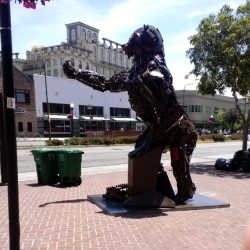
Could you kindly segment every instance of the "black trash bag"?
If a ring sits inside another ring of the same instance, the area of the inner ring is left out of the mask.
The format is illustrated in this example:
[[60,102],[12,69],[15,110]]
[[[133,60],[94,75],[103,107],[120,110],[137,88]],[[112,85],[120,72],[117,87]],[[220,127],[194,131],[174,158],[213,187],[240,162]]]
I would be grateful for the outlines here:
[[233,159],[229,159],[219,158],[216,160],[215,166],[214,164],[215,169],[225,171],[232,171],[231,166],[231,160]]
[[231,167],[232,171],[236,171],[239,170],[244,157],[244,150],[239,150],[237,151],[236,151],[234,155],[232,160],[231,161]]
[[240,150],[236,152],[235,153],[230,165],[231,165],[232,171],[250,172],[250,151],[248,148],[248,151]]

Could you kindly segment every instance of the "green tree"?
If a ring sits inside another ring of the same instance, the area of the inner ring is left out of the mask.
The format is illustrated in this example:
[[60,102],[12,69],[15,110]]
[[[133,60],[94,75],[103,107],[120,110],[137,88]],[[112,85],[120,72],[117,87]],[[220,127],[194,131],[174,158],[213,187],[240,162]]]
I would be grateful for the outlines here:
[[194,67],[190,73],[196,76],[198,80],[197,90],[204,95],[209,94],[214,96],[216,93],[223,94],[229,88],[231,91],[235,101],[235,107],[242,121],[243,127],[243,142],[242,149],[247,150],[247,138],[250,115],[250,109],[247,114],[242,111],[239,105],[239,96],[246,96],[250,88],[250,76],[249,72],[250,66],[250,1],[247,0],[245,4],[239,6],[235,12],[229,5],[225,5],[222,7],[217,15],[212,14],[202,20],[198,26],[197,33],[189,37],[190,43],[193,46],[187,51],[187,55]]
[[216,114],[217,119],[220,123],[222,130],[226,130],[230,129],[233,133],[240,129],[242,129],[242,122],[240,117],[236,109],[231,109],[226,112],[222,109],[218,111],[217,116]]
[[216,116],[218,121],[220,122],[221,128],[222,130],[227,129],[229,129],[229,125],[228,124],[225,120],[224,118],[225,116],[225,111],[221,109],[220,109],[217,114]]

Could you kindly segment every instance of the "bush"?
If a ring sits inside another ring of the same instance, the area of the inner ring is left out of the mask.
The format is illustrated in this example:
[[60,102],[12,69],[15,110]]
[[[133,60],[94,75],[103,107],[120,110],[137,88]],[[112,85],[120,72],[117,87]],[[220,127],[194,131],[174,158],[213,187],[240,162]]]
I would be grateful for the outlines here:
[[227,138],[223,135],[221,134],[211,134],[212,138],[213,141],[216,142],[221,141],[219,142],[224,142],[226,139]]
[[204,141],[209,141],[214,140],[212,141],[217,142],[219,141],[223,142],[227,139],[226,138],[224,135],[220,134],[206,134],[208,135],[203,135],[199,137],[199,140]]
[[126,137],[117,137],[113,138],[109,137],[82,137],[76,138],[78,137],[66,139],[64,141],[65,145],[104,145],[123,144],[134,144],[137,138],[136,136],[132,137],[128,137],[130,136]]
[[47,146],[59,146],[64,145],[64,141],[57,139],[52,139],[50,140],[46,140],[45,143]]
[[235,134],[237,133],[230,135],[229,134],[228,139],[235,140],[243,140],[243,134]]

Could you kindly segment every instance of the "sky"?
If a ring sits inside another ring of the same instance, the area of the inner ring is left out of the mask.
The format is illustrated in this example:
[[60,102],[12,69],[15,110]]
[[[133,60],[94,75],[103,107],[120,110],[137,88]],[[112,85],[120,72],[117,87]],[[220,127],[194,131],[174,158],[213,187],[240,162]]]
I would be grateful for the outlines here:
[[100,38],[104,37],[122,44],[126,43],[133,31],[145,24],[149,24],[154,26],[159,29],[164,39],[165,57],[166,62],[174,80],[174,86],[176,90],[184,89],[196,89],[196,83],[194,77],[185,80],[185,77],[193,67],[186,55],[186,51],[191,47],[188,37],[196,33],[196,29],[203,18],[207,17],[211,14],[217,14],[224,4],[228,4],[234,9],[241,5],[246,3],[246,0],[177,0],[173,1],[161,0],[56,0],[52,0],[44,6],[38,1],[36,10],[26,8],[12,0],[11,5],[12,39],[12,48],[13,52],[18,52],[20,58],[26,59],[26,51],[31,50],[34,45],[50,46],[59,44],[66,41],[66,24],[79,21],[99,29]]

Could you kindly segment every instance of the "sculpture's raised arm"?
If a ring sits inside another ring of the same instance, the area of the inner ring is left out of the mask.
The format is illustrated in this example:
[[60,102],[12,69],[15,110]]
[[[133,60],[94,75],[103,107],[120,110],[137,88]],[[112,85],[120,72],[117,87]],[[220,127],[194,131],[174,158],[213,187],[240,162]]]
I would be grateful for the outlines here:
[[128,73],[127,71],[123,71],[107,79],[103,76],[99,75],[95,72],[87,70],[77,70],[69,64],[69,61],[66,61],[63,65],[63,70],[65,75],[70,79],[74,79],[96,90],[103,92],[109,90],[107,91],[114,92],[118,92],[127,91],[127,79]]

